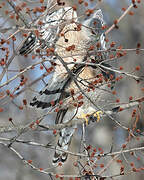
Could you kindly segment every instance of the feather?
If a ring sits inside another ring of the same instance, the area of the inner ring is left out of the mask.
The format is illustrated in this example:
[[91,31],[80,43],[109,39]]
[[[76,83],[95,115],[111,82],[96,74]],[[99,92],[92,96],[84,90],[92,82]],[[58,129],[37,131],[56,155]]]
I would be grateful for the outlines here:
[[37,38],[34,32],[31,32],[29,36],[26,39],[22,47],[20,48],[19,53],[21,55],[26,55],[30,53],[40,47],[43,49],[47,47],[50,48],[48,47],[54,46],[54,43],[56,40],[60,31],[59,26],[65,22],[65,19],[68,20],[75,18],[75,22],[76,21],[77,15],[75,11],[70,7],[65,7],[51,13],[44,17],[42,20],[43,25],[39,26],[38,24],[39,20],[39,18],[34,25],[34,27],[36,26],[40,34]]

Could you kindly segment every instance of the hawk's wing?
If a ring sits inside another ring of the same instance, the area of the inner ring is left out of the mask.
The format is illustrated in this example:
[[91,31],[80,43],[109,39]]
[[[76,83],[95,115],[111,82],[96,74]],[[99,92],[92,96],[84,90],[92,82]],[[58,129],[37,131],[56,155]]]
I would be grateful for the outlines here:
[[[70,82],[71,81],[69,77],[67,76],[63,79],[59,77],[55,78],[55,76],[53,76],[53,77],[49,82],[44,89],[39,92],[39,96],[33,98],[32,102],[29,104],[32,106],[34,106],[38,108],[42,108],[43,109],[48,108],[52,106],[52,104],[57,104],[59,102],[60,98],[64,92],[66,87],[67,87]],[[66,93],[64,98],[64,95],[63,97],[64,99],[67,95]]]
[[19,52],[20,55],[26,55],[39,48],[48,48],[54,45],[57,39],[59,33],[63,27],[66,22],[65,21],[71,20],[74,18],[75,22],[77,19],[77,15],[75,11],[73,11],[72,7],[66,7],[55,11],[50,14],[46,15],[41,21],[42,21],[42,25],[38,25],[39,20],[35,22],[34,29],[37,29],[39,33],[39,36],[37,37],[34,32],[31,32],[30,34],[25,41]]

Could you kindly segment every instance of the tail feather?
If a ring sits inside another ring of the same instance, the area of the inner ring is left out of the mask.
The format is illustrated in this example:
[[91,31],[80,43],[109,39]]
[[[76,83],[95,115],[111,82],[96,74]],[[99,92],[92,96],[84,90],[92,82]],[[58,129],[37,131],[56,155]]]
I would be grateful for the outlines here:
[[30,33],[30,34],[26,40],[25,41],[23,45],[19,51],[20,55],[24,55],[28,54],[34,50],[32,49],[34,49],[37,42],[36,36],[32,33]]
[[[67,159],[68,155],[65,151],[67,151],[70,145],[72,137],[75,131],[75,127],[70,127],[72,128],[66,128],[62,129],[59,135],[60,135],[58,141],[54,155],[53,159],[53,163],[54,165],[60,162],[64,163]],[[60,149],[62,150],[59,150]]]

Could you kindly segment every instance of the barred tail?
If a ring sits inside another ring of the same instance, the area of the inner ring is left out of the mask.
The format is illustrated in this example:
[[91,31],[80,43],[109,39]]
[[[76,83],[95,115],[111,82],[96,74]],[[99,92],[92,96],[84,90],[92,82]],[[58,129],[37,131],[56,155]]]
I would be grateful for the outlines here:
[[36,38],[35,34],[31,33],[30,34],[26,40],[25,41],[23,45],[19,51],[19,54],[22,55],[26,55],[33,51],[35,47],[37,42],[37,38]]
[[[59,162],[60,162],[64,163],[67,159],[68,155],[65,151],[67,151],[71,142],[72,135],[74,134],[75,130],[75,128],[73,127],[69,128],[65,128],[61,130],[59,139],[58,140],[58,141],[54,155],[53,159],[53,163],[54,165],[58,163]],[[62,150],[59,150],[60,149]]]

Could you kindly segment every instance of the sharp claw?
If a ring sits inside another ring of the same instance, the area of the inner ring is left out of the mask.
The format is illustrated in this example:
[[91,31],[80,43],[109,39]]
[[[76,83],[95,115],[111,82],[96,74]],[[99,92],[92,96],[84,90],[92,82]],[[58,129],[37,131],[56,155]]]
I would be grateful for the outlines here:
[[90,115],[91,116],[92,114],[92,116],[97,118],[97,122],[101,121],[100,120],[100,118],[103,113],[102,111],[96,111],[98,112],[93,113],[95,112],[87,113],[88,114],[83,113],[79,116],[76,117],[79,119],[84,119],[86,123],[87,126],[88,124]]
[[88,121],[89,121],[87,116],[89,116],[89,114],[82,113],[81,115],[76,118],[83,119],[84,119],[86,123],[86,125],[88,125]]
[[98,111],[94,113],[93,116],[97,118],[97,122],[101,121],[100,120],[100,115],[104,114],[103,113],[102,111]]

